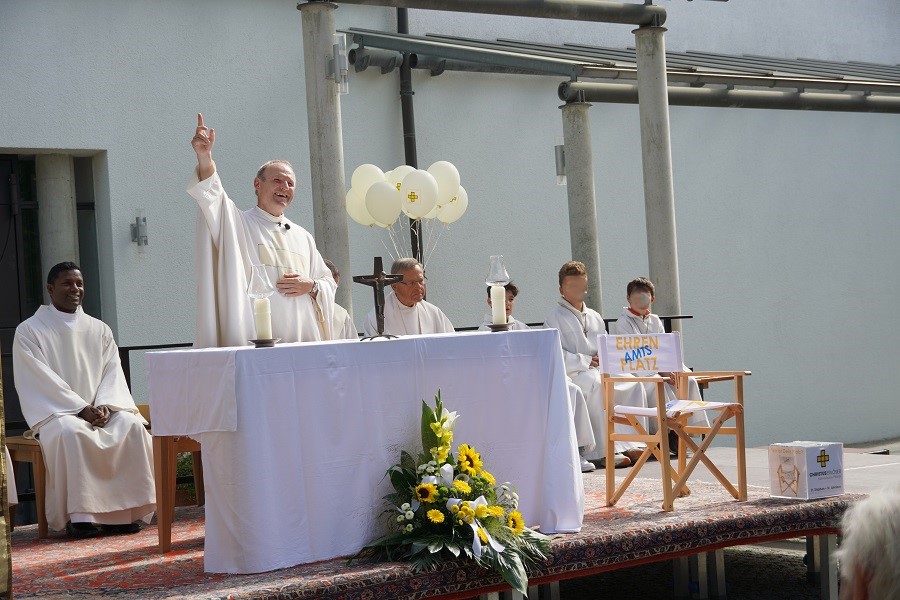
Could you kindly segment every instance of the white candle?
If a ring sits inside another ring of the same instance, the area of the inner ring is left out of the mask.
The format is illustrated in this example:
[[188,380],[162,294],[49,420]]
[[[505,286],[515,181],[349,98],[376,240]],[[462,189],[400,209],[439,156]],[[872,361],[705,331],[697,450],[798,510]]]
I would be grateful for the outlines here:
[[496,325],[507,324],[507,319],[505,305],[506,297],[505,288],[501,286],[491,286],[490,293],[492,308],[492,323]]
[[270,302],[268,298],[259,298],[254,300],[254,313],[257,336],[257,339],[272,339],[271,313]]

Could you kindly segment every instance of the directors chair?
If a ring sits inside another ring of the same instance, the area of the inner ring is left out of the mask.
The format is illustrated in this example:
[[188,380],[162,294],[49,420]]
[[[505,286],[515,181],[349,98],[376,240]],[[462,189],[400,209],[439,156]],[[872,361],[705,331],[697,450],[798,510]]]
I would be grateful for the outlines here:
[[[606,506],[614,506],[652,455],[661,465],[663,492],[663,511],[673,511],[675,498],[688,495],[687,479],[701,461],[735,499],[743,501],[747,499],[743,398],[743,378],[750,372],[736,371],[683,372],[681,342],[679,333],[665,334],[619,335],[598,335],[598,343],[607,429],[607,456],[613,456],[615,441],[630,441],[647,445],[630,472],[616,489],[614,460],[606,462]],[[715,380],[733,380],[735,384],[735,401],[726,403],[687,400],[688,378],[693,376]],[[718,433],[734,435],[737,455],[737,484],[736,488],[705,453]],[[615,384],[636,382],[656,384],[657,407],[638,407],[615,404]],[[665,379],[655,374],[659,372],[674,372],[676,379],[676,401],[665,402]],[[673,431],[679,439],[678,469],[671,464],[668,431]],[[688,425],[688,418],[699,411],[714,416],[709,426]],[[643,419],[655,419],[658,426],[652,435],[642,423]],[[615,432],[615,425],[626,425],[629,432]],[[690,435],[704,435],[704,440],[698,445]],[[687,448],[693,452],[690,462],[686,460]],[[731,419],[735,420],[728,428],[722,425]]]

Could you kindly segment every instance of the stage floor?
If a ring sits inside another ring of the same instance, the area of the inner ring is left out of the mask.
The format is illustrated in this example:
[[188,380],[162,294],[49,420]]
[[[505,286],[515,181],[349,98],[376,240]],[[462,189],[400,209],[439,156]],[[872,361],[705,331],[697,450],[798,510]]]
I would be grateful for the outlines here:
[[[128,600],[174,598],[426,598],[446,594],[462,598],[500,585],[500,580],[470,566],[452,563],[437,571],[414,576],[404,564],[386,563],[348,566],[343,558],[261,574],[236,576],[203,573],[203,531],[202,508],[178,508],[173,531],[173,551],[166,555],[158,555],[156,528],[148,525],[140,534],[74,541],[56,532],[43,541],[37,538],[36,526],[19,527],[13,534],[13,587],[16,598],[94,598],[113,597]],[[604,507],[604,473],[599,470],[585,475],[586,511],[582,533],[554,536],[552,560],[532,580],[568,579],[661,561],[719,547],[736,546],[832,531],[854,493],[866,493],[888,481],[900,479],[899,457],[845,453],[846,496],[817,502],[800,502],[769,498],[766,449],[748,449],[749,501],[736,503],[700,466],[692,484],[693,495],[676,501],[674,513],[662,513],[657,464],[649,464],[615,508]],[[710,451],[727,473],[734,468],[733,448],[715,448]],[[617,478],[628,473],[620,468]]]

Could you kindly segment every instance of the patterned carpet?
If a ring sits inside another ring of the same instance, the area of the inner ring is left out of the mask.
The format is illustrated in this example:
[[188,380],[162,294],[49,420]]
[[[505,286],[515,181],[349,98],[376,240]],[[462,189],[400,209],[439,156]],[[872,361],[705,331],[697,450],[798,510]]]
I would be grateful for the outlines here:
[[[465,598],[501,586],[501,579],[464,563],[449,563],[434,572],[414,575],[405,564],[385,563],[348,566],[343,558],[261,574],[247,575],[204,574],[202,508],[178,508],[173,531],[173,551],[165,556],[156,553],[157,533],[153,525],[134,535],[106,536],[88,540],[69,540],[64,534],[52,533],[49,539],[39,540],[35,526],[18,527],[12,534],[13,588],[16,598],[62,599],[115,598],[126,600],[153,600],[169,598],[276,599],[300,598],[365,599],[456,597]],[[532,582],[575,577],[676,557],[704,550],[835,530],[846,505],[857,497],[848,495],[820,501],[801,502],[769,498],[767,489],[751,488],[748,503],[735,502],[718,485],[694,483],[692,496],[677,500],[674,513],[660,511],[661,493],[658,481],[637,479],[616,508],[604,508],[603,473],[597,472],[585,476],[586,512],[582,533],[554,536],[552,559],[538,572],[532,574]]]

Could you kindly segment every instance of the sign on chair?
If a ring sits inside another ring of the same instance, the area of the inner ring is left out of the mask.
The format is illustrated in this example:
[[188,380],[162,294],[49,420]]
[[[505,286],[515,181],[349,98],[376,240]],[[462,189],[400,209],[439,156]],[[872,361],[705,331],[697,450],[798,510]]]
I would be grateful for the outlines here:
[[670,333],[633,335],[598,335],[598,345],[601,371],[611,374],[628,374],[641,375],[659,372],[668,372],[681,371],[683,367],[680,333]]

